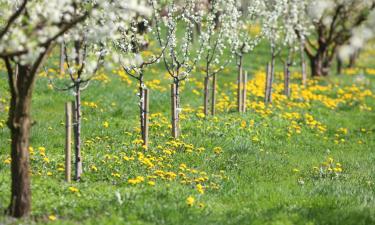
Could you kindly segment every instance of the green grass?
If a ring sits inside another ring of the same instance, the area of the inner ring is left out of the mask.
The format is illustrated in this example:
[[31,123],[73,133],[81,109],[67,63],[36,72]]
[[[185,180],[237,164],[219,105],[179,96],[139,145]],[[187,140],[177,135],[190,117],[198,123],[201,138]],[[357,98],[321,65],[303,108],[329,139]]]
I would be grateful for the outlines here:
[[[184,108],[191,107],[192,111],[183,114],[187,116],[182,122],[183,143],[176,147],[169,145],[169,91],[151,90],[151,113],[161,112],[165,120],[156,117],[152,122],[160,123],[160,128],[152,127],[150,133],[151,147],[146,151],[132,142],[139,137],[134,128],[138,126],[135,84],[127,85],[111,72],[107,72],[112,82],[106,83],[95,81],[83,94],[83,101],[95,102],[99,108],[83,107],[84,118],[82,132],[84,143],[92,139],[92,144],[86,144],[83,150],[84,174],[81,182],[68,184],[63,181],[63,172],[57,170],[64,161],[64,127],[61,123],[64,119],[64,102],[74,99],[72,94],[53,91],[48,88],[46,78],[38,79],[33,100],[33,121],[31,144],[35,153],[31,162],[33,174],[32,179],[33,204],[31,217],[23,223],[84,224],[375,224],[375,218],[375,151],[375,102],[374,95],[360,100],[352,99],[334,109],[327,108],[321,101],[312,101],[309,108],[293,107],[280,109],[270,106],[273,114],[266,116],[252,108],[248,113],[241,115],[230,109],[226,112],[220,111],[216,118],[201,119],[196,115],[204,99],[191,91],[196,90],[202,92],[195,81],[187,83],[182,94],[182,104]],[[9,133],[5,125],[0,131],[0,211],[4,210],[9,203],[10,183],[10,168],[5,162],[9,154]],[[292,119],[300,125],[301,133],[292,132],[291,137],[286,136],[292,121],[281,116],[286,112],[308,113],[328,129],[322,134],[306,125],[304,118]],[[329,91],[321,91],[323,95],[338,99],[338,89],[353,85],[356,76],[333,76],[318,82],[323,86],[334,84]],[[206,192],[199,195],[195,184],[181,184],[182,179],[178,174],[182,162],[189,168],[196,169],[198,173],[183,171],[189,179],[200,177],[199,172],[206,172],[210,180],[202,182]],[[236,77],[235,67],[231,65],[219,78],[219,95],[225,94],[235,104],[234,88],[225,88],[230,83],[235,83]],[[343,172],[337,177],[319,177],[312,167],[319,167],[329,157],[342,164]],[[256,70],[263,69],[268,58],[265,45],[247,59],[245,68],[250,71],[253,79]],[[160,165],[155,160],[155,168],[149,169],[138,161],[124,161],[123,154],[137,156],[138,152],[155,157],[165,156]],[[157,169],[176,172],[178,178],[170,181],[157,178],[155,187],[148,185],[146,176],[152,174]],[[4,69],[0,77],[0,99],[5,99],[6,103],[0,103],[0,121],[7,117],[4,107],[9,100]],[[153,73],[148,73],[148,80],[161,79],[161,87],[168,88],[169,81],[164,77],[165,71],[160,64]],[[368,75],[369,84],[356,84],[362,91],[366,89],[375,91],[374,76]],[[128,185],[128,179],[143,175],[146,181],[136,185]],[[50,163],[45,163],[38,152],[40,146],[45,147]],[[15,224],[22,223],[0,215],[0,224]],[[263,99],[249,94],[250,105]],[[196,202],[191,208],[186,202],[188,196],[194,197]],[[201,83],[204,77],[197,72],[191,76]],[[360,110],[362,104],[372,107],[372,111]],[[216,147],[221,147],[224,153],[216,154],[212,150]],[[338,128],[348,128],[348,134],[339,133]],[[76,187],[80,192],[72,193],[68,187]],[[56,215],[57,221],[48,220],[49,215]],[[194,145],[192,152],[188,151],[187,143]],[[176,151],[172,155],[166,154],[164,150]],[[109,129],[102,126],[106,120],[109,124]],[[121,178],[113,177],[112,173],[119,173]],[[292,98],[292,102],[300,102],[299,98]],[[198,147],[205,147],[204,151],[200,153]],[[279,101],[282,106],[290,101]],[[240,126],[246,120],[246,129]],[[90,169],[93,164],[99,171]],[[375,65],[366,64],[373,69]],[[293,83],[301,82],[296,78]],[[250,127],[251,119],[255,124]]]

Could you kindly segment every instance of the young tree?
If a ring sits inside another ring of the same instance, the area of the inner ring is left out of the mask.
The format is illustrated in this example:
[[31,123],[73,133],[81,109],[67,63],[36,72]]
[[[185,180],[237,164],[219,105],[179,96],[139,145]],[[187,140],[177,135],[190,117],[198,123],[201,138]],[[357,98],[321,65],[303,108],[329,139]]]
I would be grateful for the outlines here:
[[[142,58],[142,53],[145,48],[146,42],[142,33],[143,33],[139,28],[139,24],[142,23],[148,29],[152,29],[152,26],[150,25],[148,20],[144,19],[140,22],[135,18],[132,22],[130,27],[126,28],[125,27],[120,29],[121,38],[117,39],[114,43],[115,48],[126,58],[132,58],[136,59],[131,61],[127,60],[127,63],[123,63],[122,67],[126,74],[138,82],[139,110],[139,116],[141,131],[141,136],[144,143],[143,143],[147,148],[148,142],[147,131],[146,122],[147,124],[146,117],[147,112],[146,105],[146,93],[148,90],[145,83],[145,70],[151,66],[159,62],[163,55],[167,45],[163,46],[161,51],[152,56],[147,59]],[[152,1],[151,4],[155,4]]]
[[[200,16],[194,12],[196,0],[184,0],[179,6],[174,0],[168,5],[167,14],[165,21],[165,34],[162,33],[161,26],[161,20],[158,16],[155,21],[156,23],[157,38],[160,46],[167,46],[166,51],[162,58],[166,69],[173,81],[171,93],[172,97],[172,135],[174,138],[178,138],[180,133],[179,124],[180,113],[182,109],[180,101],[180,91],[181,83],[188,79],[191,72],[194,68],[199,58],[191,55],[192,47],[192,33],[196,23],[200,22]],[[181,39],[177,34],[177,29],[181,29],[183,36]],[[160,15],[159,10],[154,7],[155,11],[155,15]],[[156,6],[156,1],[153,0],[153,5]],[[168,39],[168,43],[164,43],[167,41]]]
[[70,84],[65,85],[65,87],[57,87],[51,79],[50,82],[56,90],[63,91],[73,91],[75,99],[73,116],[74,120],[74,137],[75,159],[75,180],[79,181],[83,172],[81,148],[81,130],[82,122],[81,92],[89,86],[91,80],[95,75],[99,68],[103,63],[106,52],[104,43],[90,43],[86,36],[87,29],[80,30],[79,39],[75,39],[72,47],[64,43],[64,53],[65,63],[67,66],[67,71],[69,76]]
[[236,2],[232,0],[227,1],[221,0],[212,0],[209,5],[210,7],[203,23],[203,27],[200,38],[200,46],[198,54],[203,60],[204,65],[202,69],[205,73],[204,86],[204,113],[207,117],[209,113],[209,82],[212,77],[211,110],[211,115],[215,115],[215,106],[216,92],[217,74],[221,72],[230,62],[231,58],[222,57],[224,53],[233,42],[232,37],[237,26],[238,14]]
[[315,1],[309,0],[306,6],[308,22],[313,26],[313,32],[309,37],[305,37],[305,51],[310,61],[312,76],[325,76],[329,74],[332,63],[335,58],[338,48],[348,43],[353,36],[353,31],[366,22],[371,11],[375,10],[375,2],[372,0],[347,0],[343,1],[335,0],[323,0]]
[[271,59],[269,65],[267,68],[266,84],[265,93],[265,103],[269,103],[272,102],[272,86],[275,75],[275,61],[277,56],[281,51],[281,46],[283,38],[284,32],[284,26],[283,16],[288,4],[287,0],[283,0],[277,1],[271,0],[263,1],[257,0],[253,3],[257,5],[257,9],[259,19],[262,27],[262,36],[267,39],[270,45]]
[[31,207],[31,197],[29,168],[29,151],[28,153],[31,123],[31,118],[30,116],[32,95],[37,72],[45,60],[58,39],[68,31],[72,29],[78,24],[82,23],[91,15],[95,16],[100,13],[100,7],[105,7],[104,10],[114,7],[110,10],[122,9],[124,15],[129,15],[128,11],[139,4],[135,1],[131,1],[127,3],[113,2],[110,4],[105,0],[87,1],[64,0],[34,1],[26,0],[16,1],[0,0],[1,9],[0,13],[6,22],[0,28],[0,58],[5,62],[8,78],[11,98],[8,122],[7,122],[11,135],[11,202],[7,212],[12,216],[17,217],[21,217],[29,215]]
[[[290,68],[294,63],[294,56],[297,51],[301,45],[300,45],[299,37],[295,31],[298,30],[301,35],[300,38],[301,40],[303,38],[302,35],[306,35],[307,31],[306,29],[300,26],[300,18],[301,1],[295,0],[288,0],[288,3],[285,8],[283,15],[283,20],[284,28],[282,37],[283,39],[283,45],[287,52],[287,56],[286,56],[285,60],[282,60],[284,64],[284,94],[289,98],[291,93],[290,87],[290,83],[291,75]],[[304,73],[304,66],[303,57],[301,57],[302,63],[302,83],[305,84],[306,82],[306,77]]]
[[241,6],[242,11],[236,10],[238,12],[234,13],[234,17],[237,17],[237,24],[233,33],[232,34],[233,39],[232,48],[233,55],[235,55],[237,67],[238,86],[237,97],[237,107],[239,112],[245,112],[245,106],[243,105],[246,101],[246,96],[242,96],[244,91],[240,88],[246,89],[243,84],[242,86],[243,80],[242,81],[244,69],[243,70],[244,61],[244,57],[252,51],[258,45],[262,38],[262,34],[255,34],[251,33],[251,28],[258,25],[257,17],[260,13],[261,5],[258,1],[254,1],[256,2],[251,3],[248,8],[244,7],[249,5],[243,2]]

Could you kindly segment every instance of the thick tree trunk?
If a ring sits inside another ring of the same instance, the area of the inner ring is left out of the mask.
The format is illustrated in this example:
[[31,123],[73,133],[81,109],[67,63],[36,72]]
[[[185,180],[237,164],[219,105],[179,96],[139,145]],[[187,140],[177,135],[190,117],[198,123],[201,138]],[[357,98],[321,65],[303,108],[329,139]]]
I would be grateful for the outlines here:
[[328,50],[327,48],[323,46],[324,47],[319,48],[315,55],[309,57],[310,61],[311,70],[312,76],[317,77],[321,76],[325,76],[329,75],[330,70],[332,63],[333,58],[334,60],[334,55],[329,56]]
[[11,98],[8,122],[8,126],[11,134],[11,177],[12,181],[11,188],[11,202],[9,208],[9,214],[14,217],[23,217],[29,215],[31,208],[31,194],[30,181],[29,154],[28,150],[31,124],[31,120],[30,115],[31,107],[32,91],[35,78],[35,74],[32,74],[29,66],[23,66],[19,65],[18,70],[19,75],[9,74],[9,82],[15,89],[11,91]]

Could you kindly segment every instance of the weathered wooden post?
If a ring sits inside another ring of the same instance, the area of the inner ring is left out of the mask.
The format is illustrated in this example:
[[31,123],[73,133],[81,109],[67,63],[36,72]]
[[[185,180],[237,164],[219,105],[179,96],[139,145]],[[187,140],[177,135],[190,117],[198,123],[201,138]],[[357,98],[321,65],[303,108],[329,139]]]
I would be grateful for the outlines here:
[[172,113],[171,117],[172,115],[172,137],[176,139],[177,137],[178,139],[178,132],[177,115],[177,104],[176,97],[177,99],[176,90],[176,84],[174,83],[172,84],[171,85],[171,95]]
[[67,102],[65,105],[66,125],[66,133],[65,152],[65,181],[67,182],[71,182],[71,145],[72,125],[72,106],[71,102]]
[[145,146],[148,147],[149,143],[149,91],[148,89],[144,89],[144,126],[143,141]]
[[209,103],[209,77],[205,77],[204,82],[204,113],[206,117],[208,116],[209,112],[209,105],[208,107]]
[[242,112],[244,113],[246,112],[246,108],[247,94],[247,88],[248,74],[246,70],[243,74],[243,82],[242,99]]
[[242,81],[243,76],[242,73],[243,75],[242,65],[240,69],[238,72],[238,85],[237,89],[238,87],[237,93],[238,97],[237,95],[238,108],[238,112],[241,112],[242,108],[242,87],[243,79]]
[[272,85],[271,80],[272,80],[271,75],[272,77],[271,72],[271,65],[272,64],[268,63],[266,69],[266,73],[265,90],[265,98],[264,102],[267,104],[270,103],[271,96],[270,96],[271,94],[270,89],[271,91],[270,86]]
[[289,99],[290,95],[290,75],[289,62],[286,62],[284,66],[284,93]]
[[217,75],[215,74],[213,75],[212,86],[212,91],[211,108],[211,115],[214,116],[215,116],[216,112],[216,97],[217,81]]

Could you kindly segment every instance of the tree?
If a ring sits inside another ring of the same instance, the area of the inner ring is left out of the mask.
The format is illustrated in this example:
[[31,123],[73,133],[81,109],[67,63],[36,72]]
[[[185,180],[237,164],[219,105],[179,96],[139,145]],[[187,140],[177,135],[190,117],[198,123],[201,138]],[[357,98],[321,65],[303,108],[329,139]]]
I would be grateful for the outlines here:
[[324,0],[314,1],[310,0],[306,6],[307,16],[306,18],[313,27],[312,33],[309,37],[305,37],[306,40],[304,48],[310,62],[312,76],[326,76],[329,74],[332,63],[337,53],[338,47],[348,44],[353,35],[353,30],[359,27],[366,22],[371,11],[375,10],[375,2],[372,0],[347,0],[343,1],[339,0]]
[[[73,45],[69,51],[70,46],[64,43],[64,56],[70,82],[64,87],[57,87],[51,79],[50,82],[57,91],[73,91],[75,99],[74,104],[74,137],[75,159],[75,180],[80,181],[83,170],[81,148],[81,120],[82,122],[81,92],[89,86],[90,82],[104,62],[104,58],[106,54],[105,45],[104,43],[89,43],[85,34],[89,31],[86,29],[80,29],[79,39],[74,40]],[[47,76],[48,74],[48,70],[46,70]]]
[[258,45],[262,38],[262,34],[256,33],[255,34],[250,31],[252,27],[258,26],[256,19],[260,12],[258,11],[261,9],[261,5],[257,0],[246,9],[247,3],[242,3],[241,11],[237,10],[237,8],[233,14],[237,19],[237,25],[232,33],[233,41],[231,48],[231,50],[236,59],[237,69],[238,84],[237,91],[237,107],[239,112],[245,112],[245,107],[242,105],[246,100],[245,96],[242,96],[241,91],[242,80],[244,59],[245,55],[250,53]]
[[[172,109],[172,135],[174,138],[178,138],[180,133],[179,119],[181,110],[180,95],[181,82],[186,81],[199,59],[199,55],[195,57],[191,55],[192,47],[192,35],[195,24],[200,22],[200,15],[195,13],[195,0],[184,0],[183,3],[178,6],[176,2],[172,1],[168,6],[167,13],[165,20],[165,33],[162,32],[161,25],[161,18],[157,17],[155,20],[157,28],[156,27],[157,39],[160,46],[167,46],[166,53],[162,56],[164,65],[173,82],[171,107]],[[155,15],[160,15],[160,9],[156,9],[156,1],[153,0]],[[177,34],[177,29],[181,29],[183,37],[179,38]]]
[[[143,142],[144,146],[148,147],[147,139],[148,140],[147,134],[146,119],[147,110],[145,103],[146,92],[147,88],[145,82],[145,70],[154,64],[159,63],[164,53],[167,46],[168,40],[162,48],[161,52],[157,53],[146,59],[142,58],[142,54],[146,42],[143,37],[142,33],[139,29],[137,18],[135,18],[128,29],[122,28],[118,31],[121,33],[121,37],[114,41],[114,46],[124,57],[128,58],[132,58],[136,59],[127,63],[122,63],[122,67],[126,74],[137,81],[138,85],[139,109],[139,116],[141,135]],[[141,23],[145,25],[148,30],[152,27],[146,19],[142,19]],[[151,4],[155,4],[152,1]]]
[[[100,7],[107,12],[114,12],[121,9],[124,18],[130,15],[130,11],[137,8],[138,4],[136,0],[125,3],[121,3],[121,1],[108,3],[107,1],[78,1],[70,0],[62,1],[58,0],[40,1],[32,1],[28,0],[16,1],[1,0],[0,3],[2,7],[0,14],[4,16],[5,23],[0,28],[0,57],[5,63],[7,71],[10,93],[11,97],[9,115],[7,124],[10,130],[11,136],[11,202],[7,212],[12,216],[17,217],[21,217],[29,215],[31,208],[31,198],[29,156],[28,149],[29,145],[31,122],[31,103],[36,75],[41,66],[56,43],[65,33],[84,21],[91,15],[97,16],[100,12]],[[92,22],[91,26],[98,28],[90,34],[93,38],[95,36],[103,37],[97,34],[112,34],[111,30],[116,28],[111,22],[111,26],[103,27],[103,24]]]
[[210,0],[209,10],[205,18],[203,27],[200,38],[200,46],[198,52],[199,57],[201,58],[204,64],[202,68],[205,74],[204,85],[204,113],[207,117],[209,113],[208,104],[209,106],[209,82],[212,77],[211,110],[211,115],[215,115],[216,84],[217,74],[219,73],[230,63],[231,59],[225,58],[223,56],[224,52],[230,47],[230,44],[234,42],[233,37],[234,32],[237,26],[238,15],[236,7],[237,7],[236,2],[232,0],[228,1],[220,0]]
[[271,59],[269,65],[267,66],[267,70],[265,94],[265,103],[269,103],[272,102],[272,86],[275,75],[275,61],[277,57],[281,51],[285,33],[285,25],[283,19],[284,12],[287,8],[288,4],[287,0],[276,1],[274,0],[260,1],[262,0],[256,0],[253,4],[258,17],[262,28],[262,36],[268,41],[270,45]]

